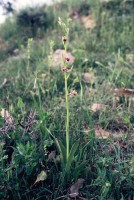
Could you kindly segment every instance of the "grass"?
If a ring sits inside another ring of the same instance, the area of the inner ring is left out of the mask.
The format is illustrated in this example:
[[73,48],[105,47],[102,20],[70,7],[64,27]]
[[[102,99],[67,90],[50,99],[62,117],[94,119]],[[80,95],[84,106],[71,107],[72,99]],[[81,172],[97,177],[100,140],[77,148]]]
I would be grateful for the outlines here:
[[[32,30],[26,26],[23,31],[16,22],[16,15],[12,21],[8,20],[0,27],[1,39],[5,47],[0,49],[0,96],[0,108],[5,108],[8,112],[4,112],[4,117],[0,116],[0,199],[27,200],[38,200],[74,199],[117,200],[129,200],[134,198],[134,156],[133,152],[134,146],[134,91],[134,86],[133,82],[134,76],[134,71],[133,69],[134,61],[133,14],[133,1],[111,1],[108,3],[102,3],[98,1],[71,1],[71,0],[45,8],[52,11],[52,18],[49,11],[49,25],[44,31],[44,27],[39,29],[34,37],[31,38],[32,34]],[[80,18],[88,13],[92,13],[97,25],[92,29],[88,30],[79,19],[72,20],[69,29],[69,36],[66,32],[68,28],[67,18],[74,12],[78,12]],[[62,67],[56,64],[53,60],[53,54],[55,50],[60,48],[71,52],[75,59],[73,66],[68,66],[68,62],[62,60]],[[98,104],[102,107],[93,112],[93,104]],[[67,50],[62,38],[63,36],[67,36]],[[63,29],[58,25],[58,17],[62,18],[61,25]],[[67,70],[71,67],[71,72],[67,73],[63,73],[63,68]],[[51,20],[54,15],[54,21],[51,27]],[[18,51],[14,51],[17,47]]]

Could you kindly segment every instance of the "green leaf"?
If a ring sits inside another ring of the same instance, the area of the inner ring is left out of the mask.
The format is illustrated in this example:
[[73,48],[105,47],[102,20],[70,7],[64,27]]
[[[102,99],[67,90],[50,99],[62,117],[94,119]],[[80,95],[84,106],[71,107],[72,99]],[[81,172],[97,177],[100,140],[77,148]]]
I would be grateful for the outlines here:
[[84,170],[85,170],[86,165],[88,162],[87,161],[83,161],[82,163],[77,166],[74,170],[74,177],[77,178],[78,178],[79,174]]
[[40,171],[42,172],[38,175],[36,180],[34,184],[35,184],[40,181],[43,181],[47,179],[47,173],[44,171]]
[[62,161],[63,166],[65,166],[66,162],[66,149],[62,143],[56,139],[55,140],[56,144],[58,148]]
[[23,104],[22,98],[19,97],[18,99],[17,106],[20,108],[24,107],[24,102]]
[[79,141],[78,141],[75,143],[74,144],[71,149],[69,155],[67,162],[66,169],[67,173],[70,169],[70,167],[72,162],[74,158],[74,155],[77,149],[78,149]]

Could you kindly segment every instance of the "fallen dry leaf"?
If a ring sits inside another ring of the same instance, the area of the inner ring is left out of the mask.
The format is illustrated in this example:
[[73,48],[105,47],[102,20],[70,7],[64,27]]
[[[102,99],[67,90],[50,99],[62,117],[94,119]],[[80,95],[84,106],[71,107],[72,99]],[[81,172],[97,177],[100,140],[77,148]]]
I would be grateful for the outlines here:
[[133,89],[121,88],[116,88],[114,91],[114,96],[124,96],[128,97],[132,95],[134,95],[134,90]]
[[55,151],[51,151],[51,152],[48,156],[48,160],[46,160],[50,162],[54,160],[56,156],[56,152]]
[[43,181],[47,179],[47,173],[45,171],[41,171],[40,175],[39,173],[36,180],[34,184],[36,184],[38,182]]
[[95,103],[94,103],[91,108],[91,109],[93,112],[102,111],[104,109],[104,105],[103,104]]
[[96,78],[92,72],[91,73],[87,72],[83,74],[85,83],[95,83],[96,82]]
[[83,184],[85,180],[81,178],[79,179],[78,179],[76,183],[75,183],[71,186],[70,190],[71,194],[70,192],[70,197],[74,198],[78,196],[79,194],[79,189],[83,187]]
[[90,73],[86,72],[88,73],[84,73],[84,80],[86,83],[90,83],[91,81],[91,77]]
[[101,139],[108,139],[109,137],[109,133],[107,132],[98,125],[95,125],[95,134],[96,138]]
[[4,119],[7,124],[12,124],[14,121],[14,119],[9,113],[6,109],[2,108],[1,113],[1,115]]
[[[101,128],[99,125],[95,125],[94,129],[95,131],[95,137],[99,139],[108,139],[110,135],[110,133]],[[86,134],[90,134],[90,130],[91,132],[90,128],[86,128],[85,130],[84,128],[84,133]]]

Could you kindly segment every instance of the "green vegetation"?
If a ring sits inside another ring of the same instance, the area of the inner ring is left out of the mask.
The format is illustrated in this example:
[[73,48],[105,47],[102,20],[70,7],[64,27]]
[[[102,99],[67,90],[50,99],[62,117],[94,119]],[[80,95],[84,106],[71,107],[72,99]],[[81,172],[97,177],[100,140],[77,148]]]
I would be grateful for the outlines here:
[[0,121],[0,200],[43,200],[69,199],[106,200],[130,200],[134,198],[134,81],[134,38],[133,1],[116,1],[112,0],[107,2],[96,0],[88,0],[84,1],[72,0],[68,0],[53,5],[23,10],[1,25],[0,30],[0,106],[1,110]]

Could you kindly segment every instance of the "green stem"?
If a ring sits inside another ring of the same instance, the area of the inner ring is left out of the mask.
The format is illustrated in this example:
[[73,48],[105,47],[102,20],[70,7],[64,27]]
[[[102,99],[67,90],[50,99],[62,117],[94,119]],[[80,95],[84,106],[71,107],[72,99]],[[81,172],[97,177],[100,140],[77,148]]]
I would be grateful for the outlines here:
[[66,103],[66,157],[68,161],[69,153],[69,108],[68,93],[67,78],[67,73],[65,73],[65,89]]
[[[68,93],[68,86],[67,81],[68,77],[67,79],[67,73],[65,73],[65,90],[66,104],[66,159],[68,162],[69,152],[69,139],[70,141],[69,134],[69,108]],[[67,45],[65,42],[64,46],[65,52],[65,56],[67,52]]]

